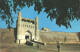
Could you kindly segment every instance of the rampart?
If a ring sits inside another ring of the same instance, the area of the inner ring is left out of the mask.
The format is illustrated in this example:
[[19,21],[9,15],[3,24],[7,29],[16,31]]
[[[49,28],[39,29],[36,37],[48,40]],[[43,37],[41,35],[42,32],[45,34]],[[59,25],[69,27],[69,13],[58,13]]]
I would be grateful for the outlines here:
[[43,41],[41,42],[52,43],[56,43],[58,41],[62,43],[78,43],[80,39],[80,33],[73,33],[61,32],[55,32],[51,31],[47,32],[43,31],[40,30],[39,32],[41,40]]

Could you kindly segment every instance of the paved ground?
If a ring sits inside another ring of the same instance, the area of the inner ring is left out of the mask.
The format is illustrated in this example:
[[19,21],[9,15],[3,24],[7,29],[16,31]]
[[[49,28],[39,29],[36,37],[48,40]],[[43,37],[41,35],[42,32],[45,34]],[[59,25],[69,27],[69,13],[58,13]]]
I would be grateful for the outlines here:
[[[15,43],[11,44],[13,43],[2,43],[4,44],[0,44],[0,52],[58,52],[57,49],[57,45],[52,45],[42,46],[42,48],[37,48],[36,46],[32,46],[22,45],[16,45]],[[80,52],[80,44],[67,44],[65,45],[60,45],[60,52]]]

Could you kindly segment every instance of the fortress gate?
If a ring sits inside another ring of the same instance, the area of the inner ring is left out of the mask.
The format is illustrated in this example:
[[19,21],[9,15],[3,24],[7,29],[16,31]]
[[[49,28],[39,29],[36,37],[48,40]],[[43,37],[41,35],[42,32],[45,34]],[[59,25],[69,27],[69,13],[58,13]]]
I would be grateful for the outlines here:
[[24,18],[22,17],[20,11],[18,14],[17,27],[17,38],[16,43],[20,44],[24,44],[28,41],[34,40],[35,41],[39,41],[39,29],[38,22],[38,18],[37,16],[35,20]]

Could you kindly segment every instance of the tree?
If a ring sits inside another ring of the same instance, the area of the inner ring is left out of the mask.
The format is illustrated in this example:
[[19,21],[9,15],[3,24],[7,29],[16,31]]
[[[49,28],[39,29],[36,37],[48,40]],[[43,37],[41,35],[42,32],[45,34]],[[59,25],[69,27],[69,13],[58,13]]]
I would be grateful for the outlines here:
[[50,17],[51,22],[53,19],[56,19],[56,24],[59,26],[63,25],[63,26],[67,27],[65,28],[71,27],[70,22],[71,21],[73,21],[75,19],[79,20],[80,18],[80,0],[0,0],[0,5],[1,3],[0,8],[0,17],[3,21],[4,19],[7,25],[8,23],[8,28],[10,28],[12,23],[13,23],[12,11],[16,12],[15,13],[19,11],[24,7],[26,6],[29,7],[33,5],[34,4],[35,5],[34,10],[39,12],[37,13],[39,14],[42,10],[43,8],[45,13],[46,12],[48,15],[47,17]]

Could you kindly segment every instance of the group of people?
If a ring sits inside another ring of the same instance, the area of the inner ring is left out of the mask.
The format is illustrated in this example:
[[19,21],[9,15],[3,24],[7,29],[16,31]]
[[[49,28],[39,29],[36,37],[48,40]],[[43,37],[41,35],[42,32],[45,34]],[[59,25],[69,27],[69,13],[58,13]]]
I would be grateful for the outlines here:
[[41,44],[37,44],[37,48],[42,48],[42,45]]

